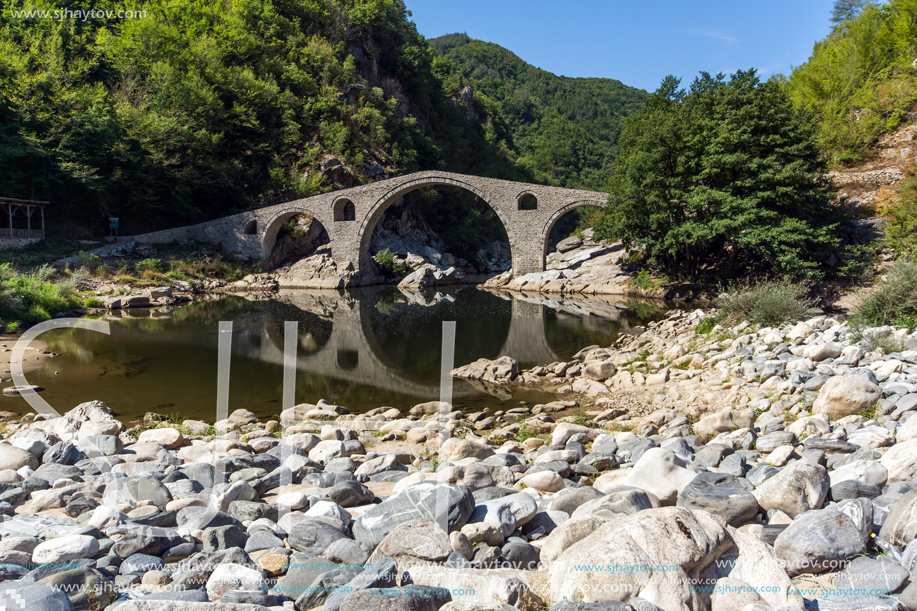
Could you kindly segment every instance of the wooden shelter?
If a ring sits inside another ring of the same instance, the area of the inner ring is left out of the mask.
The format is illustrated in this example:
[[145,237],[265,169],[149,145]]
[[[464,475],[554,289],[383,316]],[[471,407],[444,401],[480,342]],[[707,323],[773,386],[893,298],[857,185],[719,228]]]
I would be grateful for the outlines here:
[[[44,208],[49,202],[45,201],[16,199],[0,197],[0,211],[6,214],[8,223],[3,223],[0,218],[0,239],[17,239],[36,238],[40,239],[45,237],[44,218]],[[35,211],[39,212],[41,229],[32,229],[32,218]],[[24,217],[26,228],[14,228],[14,218],[20,219]]]

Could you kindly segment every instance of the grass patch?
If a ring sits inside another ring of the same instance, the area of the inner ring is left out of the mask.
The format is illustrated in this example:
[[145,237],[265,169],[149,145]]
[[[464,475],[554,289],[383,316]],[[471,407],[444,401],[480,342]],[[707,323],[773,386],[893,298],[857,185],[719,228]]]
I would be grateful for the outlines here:
[[902,351],[905,347],[902,341],[895,335],[894,330],[888,328],[869,330],[854,328],[853,339],[857,342],[865,342],[865,349],[870,352],[880,351],[883,354],[889,354]]
[[716,317],[711,315],[704,318],[697,326],[695,330],[697,334],[705,335],[709,335],[718,324]]
[[913,327],[917,321],[917,264],[908,260],[900,260],[891,269],[882,283],[865,293],[855,307],[852,318],[854,325],[862,327],[874,327],[887,325]]
[[19,249],[15,248],[0,250],[0,263],[11,263],[23,267],[29,267],[76,255],[86,248],[76,240],[67,240],[59,238],[45,238]]
[[775,281],[765,281],[752,286],[740,287],[718,300],[717,307],[723,322],[732,324],[745,320],[753,324],[776,326],[789,322],[794,322],[804,317],[807,311],[815,304],[808,296],[808,289],[805,285],[793,283],[787,280],[777,280]]
[[523,424],[517,432],[514,438],[516,442],[522,443],[529,439],[536,438],[541,438],[541,435],[527,424]]
[[0,264],[0,319],[7,321],[19,321],[27,323],[36,323],[50,319],[53,315],[80,307],[82,304],[75,286],[87,275],[84,269],[72,273],[69,278],[56,279],[58,274],[54,269],[46,265],[24,274],[16,271],[10,263]]

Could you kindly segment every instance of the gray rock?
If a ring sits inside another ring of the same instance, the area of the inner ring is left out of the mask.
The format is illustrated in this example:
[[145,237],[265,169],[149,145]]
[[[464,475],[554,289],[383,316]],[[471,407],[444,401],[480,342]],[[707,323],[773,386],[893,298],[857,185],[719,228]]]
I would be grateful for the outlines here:
[[161,570],[166,566],[164,561],[160,558],[152,555],[138,553],[130,556],[123,560],[120,566],[119,573],[123,575],[131,574],[142,575],[153,570]]
[[475,506],[471,515],[468,519],[468,523],[476,523],[480,522],[491,525],[500,530],[505,537],[518,528],[520,528],[537,513],[538,509],[533,497],[526,493],[519,493],[483,502]]
[[593,453],[601,454],[614,455],[617,451],[618,447],[613,435],[607,434],[597,436],[593,443],[592,450]]
[[448,484],[438,484],[423,482],[408,487],[392,497],[368,510],[354,522],[353,532],[356,539],[374,549],[397,524],[414,519],[425,518],[438,520],[438,508],[442,509],[444,519],[450,532],[460,528],[467,522],[474,508],[473,496],[467,487]]
[[248,536],[240,527],[233,525],[211,527],[204,529],[202,539],[204,551],[217,551],[237,547],[245,548]]
[[898,591],[909,578],[909,572],[891,558],[885,557],[878,557],[874,559],[865,557],[859,557],[853,559],[835,578],[835,588],[845,590],[849,589],[880,590],[891,592]]
[[565,490],[558,493],[547,504],[546,509],[552,511],[559,511],[571,514],[579,507],[585,503],[604,496],[602,492],[590,486],[585,486],[578,488],[574,488]]
[[[891,505],[880,532],[882,538],[892,544],[898,546],[904,546],[917,537],[917,490],[913,490],[893,501]],[[884,497],[881,496],[873,500],[874,504]]]
[[8,611],[73,611],[74,607],[70,600],[61,590],[44,584],[34,583],[13,582],[0,584],[0,607]]
[[261,550],[269,549],[275,547],[283,547],[283,541],[273,534],[265,530],[257,530],[250,535],[244,545],[244,550],[248,553]]
[[703,472],[697,475],[680,493],[676,505],[691,509],[708,511],[723,518],[727,523],[733,526],[738,526],[754,518],[758,511],[758,504],[755,498],[734,476],[724,473]]
[[373,604],[362,607],[345,606],[344,603],[353,596],[373,589],[377,592],[379,588],[389,588],[395,584],[398,571],[398,566],[392,558],[383,558],[367,568],[354,578],[341,590],[330,595],[325,602],[323,611],[337,611],[350,608],[363,610],[368,609],[395,609],[399,607],[391,607],[379,606],[387,599],[380,599],[377,595],[373,600]]
[[874,485],[864,482],[853,480],[846,480],[836,484],[830,488],[830,495],[832,500],[839,501],[847,499],[864,498],[873,499],[881,495],[881,489]]
[[116,479],[107,484],[104,491],[102,505],[113,506],[121,504],[128,504],[136,506],[143,501],[150,501],[162,511],[168,502],[172,500],[171,492],[156,478],[149,476],[132,477]]
[[571,517],[581,518],[587,516],[594,516],[606,518],[612,518],[621,515],[630,515],[655,506],[653,500],[646,491],[633,487],[621,485],[604,489],[605,495],[583,504],[574,511]]
[[175,590],[171,591],[167,590],[162,592],[153,593],[137,598],[137,600],[148,601],[174,601],[191,602],[210,603],[205,590],[195,589],[193,590]]
[[295,600],[301,597],[320,576],[330,570],[344,568],[343,566],[324,558],[302,558],[295,554],[290,557],[288,572],[267,592],[277,596],[282,596]]
[[369,552],[362,545],[351,539],[339,539],[331,544],[323,553],[323,557],[333,562],[339,563],[349,567],[362,569],[369,556]]
[[339,539],[348,538],[346,533],[327,523],[317,520],[308,520],[299,523],[293,527],[287,539],[289,546],[296,551],[319,555],[332,543]]
[[452,550],[449,538],[438,523],[430,519],[422,518],[397,525],[380,543],[369,558],[370,567],[383,558],[390,558],[394,560],[402,572],[412,566],[435,564],[442,564],[448,557]]
[[822,611],[901,611],[901,607],[898,601],[893,596],[870,595],[841,595],[834,597],[818,598],[813,601],[816,606],[812,607]]
[[774,546],[776,555],[786,563],[787,572],[792,576],[804,573],[820,573],[840,568],[846,559],[864,552],[872,529],[872,504],[866,499],[844,501],[823,510],[808,511],[797,517],[776,539]]
[[504,563],[510,565],[508,567],[523,570],[537,570],[540,560],[540,550],[535,546],[522,542],[512,541],[505,544],[502,548],[502,555],[504,559]]
[[558,242],[556,249],[558,253],[565,253],[581,247],[583,243],[582,239],[576,236],[570,236]]
[[296,608],[303,611],[318,608],[324,608],[324,604],[333,591],[343,589],[360,571],[347,567],[341,567],[324,572],[318,576],[306,590],[296,600]]
[[760,506],[766,510],[779,509],[794,517],[808,510],[822,507],[829,489],[829,478],[825,468],[804,460],[800,460],[782,469],[779,473],[767,479],[756,487],[753,493]]
[[371,589],[350,593],[340,606],[330,611],[365,611],[370,608],[379,611],[437,611],[444,605],[453,599],[447,589],[413,585],[396,588]]
[[253,501],[236,500],[230,503],[228,510],[228,514],[240,521],[254,521],[261,518],[265,518],[275,523],[278,518],[278,509],[276,505]]
[[353,481],[344,481],[335,485],[329,490],[328,495],[335,503],[342,507],[354,507],[371,504],[375,498],[375,494],[368,488],[359,482]]
[[38,459],[30,452],[7,443],[0,443],[0,470],[6,470],[8,469],[17,470],[25,466],[27,466],[33,469],[37,469],[39,465]]
[[718,466],[725,457],[731,455],[735,451],[730,447],[722,444],[712,443],[701,447],[695,452],[695,459],[697,463],[704,467],[710,468]]

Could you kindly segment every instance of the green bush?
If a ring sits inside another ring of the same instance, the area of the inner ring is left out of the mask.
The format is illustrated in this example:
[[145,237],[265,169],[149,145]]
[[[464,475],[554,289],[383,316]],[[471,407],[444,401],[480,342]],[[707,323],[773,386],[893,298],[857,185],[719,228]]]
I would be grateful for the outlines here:
[[868,330],[863,330],[855,329],[854,340],[858,342],[865,341],[867,351],[878,351],[884,354],[890,354],[894,352],[898,352],[904,349],[903,343],[895,334],[894,330],[887,328]]
[[52,281],[56,271],[48,265],[37,268],[26,274],[19,273],[8,262],[0,265],[0,318],[7,320],[19,320],[31,323],[47,320],[55,314],[79,307],[81,303],[74,286],[85,276],[85,270],[81,268],[66,280]]
[[718,322],[715,316],[706,316],[697,326],[695,330],[697,334],[707,335],[711,333],[713,329],[718,323]]
[[876,287],[863,295],[853,311],[853,323],[860,327],[874,327],[888,325],[913,327],[915,313],[917,315],[917,264],[908,260],[899,260],[887,275],[885,280]]
[[641,290],[650,290],[654,288],[655,284],[650,271],[645,269],[639,271],[636,276],[632,280],[632,284],[637,288]]
[[137,272],[142,273],[146,271],[159,272],[162,268],[162,261],[155,258],[147,258],[136,263],[135,268]]
[[87,308],[96,308],[104,306],[104,302],[97,298],[89,298],[85,300],[83,305]]
[[765,281],[752,286],[740,287],[718,300],[717,306],[724,321],[731,324],[743,320],[756,324],[775,326],[799,320],[805,316],[807,311],[815,304],[808,296],[808,288],[804,285],[782,280],[778,281]]
[[392,275],[404,276],[410,274],[412,271],[411,267],[405,263],[399,263],[395,261],[394,255],[387,248],[376,253],[375,260],[384,271]]

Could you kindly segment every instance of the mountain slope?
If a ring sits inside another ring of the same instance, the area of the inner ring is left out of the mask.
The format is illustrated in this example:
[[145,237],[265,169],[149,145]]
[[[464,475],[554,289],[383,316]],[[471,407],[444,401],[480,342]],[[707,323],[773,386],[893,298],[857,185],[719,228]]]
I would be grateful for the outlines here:
[[[53,0],[9,0],[0,15],[0,195],[51,200],[49,229],[74,237],[107,231],[107,216],[120,216],[124,233],[137,232],[214,218],[250,207],[363,183],[388,175],[434,168],[521,180],[532,176],[509,158],[499,118],[490,119],[483,108],[474,121],[450,98],[462,88],[461,77],[419,36],[402,0],[237,0],[212,3],[205,0],[92,0],[91,7],[105,11],[143,10],[142,18],[49,19],[19,10],[55,11]],[[333,177],[322,169],[336,167]]]
[[475,91],[477,105],[490,110],[501,118],[510,132],[518,163],[532,171],[538,181],[569,187],[600,189],[604,187],[604,178],[618,150],[616,143],[625,118],[639,108],[647,92],[627,86],[616,80],[604,78],[571,78],[558,76],[530,65],[508,50],[496,44],[472,39],[465,34],[452,34],[429,40],[428,44],[449,61]]

